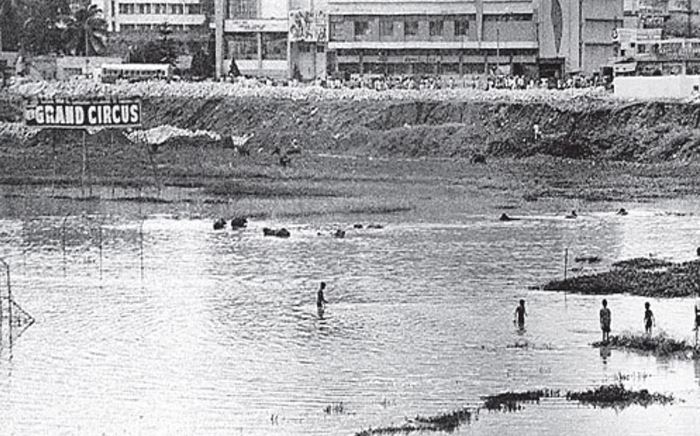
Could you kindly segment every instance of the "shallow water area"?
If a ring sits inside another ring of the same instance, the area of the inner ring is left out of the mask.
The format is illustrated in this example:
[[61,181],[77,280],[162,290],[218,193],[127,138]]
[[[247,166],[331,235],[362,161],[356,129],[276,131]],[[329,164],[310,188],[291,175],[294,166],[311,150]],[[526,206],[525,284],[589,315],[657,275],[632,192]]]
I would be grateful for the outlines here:
[[[508,213],[521,221],[498,222],[500,196],[473,198],[467,188],[436,196],[428,186],[413,199],[411,210],[388,214],[346,213],[316,199],[239,200],[223,205],[146,204],[11,197],[0,198],[0,255],[11,263],[13,297],[38,320],[9,349],[5,341],[0,356],[0,403],[4,404],[3,434],[186,434],[303,435],[352,434],[365,428],[403,424],[404,417],[425,416],[481,403],[480,396],[538,388],[585,389],[623,379],[627,386],[672,394],[683,401],[671,406],[631,407],[621,411],[596,409],[548,400],[515,413],[480,413],[478,420],[457,429],[459,434],[696,434],[700,424],[700,362],[666,360],[614,350],[603,355],[588,344],[599,339],[598,318],[601,297],[527,290],[563,274],[564,250],[568,247],[568,275],[607,269],[613,261],[652,254],[675,260],[693,259],[700,230],[698,202],[683,200],[623,205],[631,214],[617,217],[613,205],[590,203],[577,220],[565,220],[562,213],[578,205],[564,199],[529,203]],[[692,300],[650,300],[659,328],[678,339],[692,338]],[[613,332],[642,329],[644,298],[616,295],[607,297],[613,314]],[[247,230],[213,231],[212,218],[255,206],[272,209],[268,219],[252,219]],[[284,216],[285,208],[300,202],[341,211],[310,216]],[[513,327],[513,312],[519,298],[527,299],[528,318],[524,333]],[[327,281],[328,309],[320,316],[314,303],[319,281]],[[262,237],[262,227],[289,228],[290,239]],[[574,262],[578,255],[599,255],[603,261],[593,265]],[[382,229],[352,229],[354,223],[381,223]],[[333,238],[329,233],[340,226],[348,231],[344,239]],[[342,411],[325,408],[342,403]]]

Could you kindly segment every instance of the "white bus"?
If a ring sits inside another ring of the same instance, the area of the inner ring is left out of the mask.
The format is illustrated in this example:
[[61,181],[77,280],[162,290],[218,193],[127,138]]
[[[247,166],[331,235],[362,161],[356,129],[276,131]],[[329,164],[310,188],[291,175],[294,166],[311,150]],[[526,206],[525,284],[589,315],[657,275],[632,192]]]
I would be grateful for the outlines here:
[[114,83],[118,80],[126,80],[130,82],[141,81],[155,79],[168,79],[172,77],[172,67],[168,64],[146,64],[127,63],[123,64],[103,64],[100,73],[102,82],[107,83]]

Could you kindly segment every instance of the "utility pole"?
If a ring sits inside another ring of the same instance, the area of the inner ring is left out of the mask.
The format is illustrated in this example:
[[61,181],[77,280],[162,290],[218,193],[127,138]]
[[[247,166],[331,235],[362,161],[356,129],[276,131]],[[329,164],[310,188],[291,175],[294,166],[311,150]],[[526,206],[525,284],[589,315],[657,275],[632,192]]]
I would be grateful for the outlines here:
[[216,79],[220,79],[223,75],[224,49],[224,4],[226,0],[215,0],[215,63],[216,63],[215,67]]

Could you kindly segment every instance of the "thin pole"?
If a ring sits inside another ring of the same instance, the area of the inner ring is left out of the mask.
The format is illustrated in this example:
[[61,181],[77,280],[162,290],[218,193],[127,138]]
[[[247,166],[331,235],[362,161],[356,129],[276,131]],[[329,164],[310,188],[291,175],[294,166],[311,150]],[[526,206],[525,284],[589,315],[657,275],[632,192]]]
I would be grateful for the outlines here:
[[102,265],[103,257],[103,247],[102,228],[102,224],[100,221],[98,230],[99,242],[99,265],[100,279],[102,279],[102,275],[103,269]]
[[87,131],[83,130],[82,143],[82,160],[81,183],[81,193],[83,200],[85,197],[85,188],[86,166],[87,157],[86,136],[86,132]]
[[[10,271],[10,267],[8,263],[4,259],[0,258],[0,262],[5,266],[6,272],[6,279],[8,291],[8,317],[9,335],[10,349],[12,346],[12,299],[11,286]],[[1,321],[0,324],[1,327]]]
[[140,246],[140,262],[141,278],[143,281],[144,271],[144,266],[143,245],[143,219],[141,216],[140,228],[139,226]]
[[568,260],[568,248],[565,248],[565,252],[564,267],[564,280],[565,282],[567,278]]

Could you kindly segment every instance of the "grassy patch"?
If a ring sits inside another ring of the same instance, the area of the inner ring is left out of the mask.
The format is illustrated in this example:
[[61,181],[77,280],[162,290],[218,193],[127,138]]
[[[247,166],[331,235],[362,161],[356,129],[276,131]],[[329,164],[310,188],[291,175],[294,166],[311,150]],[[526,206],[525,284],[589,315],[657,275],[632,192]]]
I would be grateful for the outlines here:
[[227,180],[213,183],[205,189],[205,193],[218,196],[236,197],[251,196],[267,198],[272,197],[334,197],[339,195],[335,191],[309,183],[286,183],[255,180]]
[[366,429],[355,434],[358,436],[386,435],[399,434],[405,434],[416,431],[438,431],[450,433],[454,431],[462,424],[470,422],[476,412],[474,409],[463,408],[454,411],[433,416],[418,416],[406,424],[399,426],[392,426]]
[[607,344],[599,341],[591,345],[598,348],[606,346],[623,349],[650,353],[662,357],[669,356],[685,356],[694,351],[694,346],[685,341],[681,341],[670,338],[663,334],[659,334],[655,336],[649,336],[641,334],[635,334],[628,332],[624,332],[620,335],[612,336]]
[[637,391],[626,389],[622,383],[617,384],[606,385],[593,389],[581,392],[567,392],[566,399],[598,407],[607,407],[624,408],[631,405],[640,405],[645,407],[652,404],[669,404],[675,401],[674,397],[656,393],[650,393],[645,389]]
[[637,258],[616,263],[610,271],[595,274],[572,277],[565,280],[553,280],[543,286],[545,290],[565,291],[574,293],[591,294],[607,294],[626,293],[637,295],[655,297],[682,297],[693,296],[700,291],[700,260],[691,261],[682,263],[674,263],[652,258]]
[[545,390],[532,390],[534,391],[516,392],[507,392],[484,397],[484,408],[491,411],[514,411],[522,409],[522,403],[538,403],[542,398],[559,396],[559,391]]

